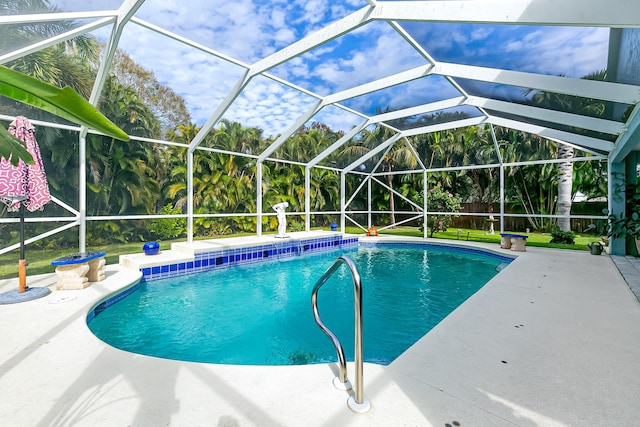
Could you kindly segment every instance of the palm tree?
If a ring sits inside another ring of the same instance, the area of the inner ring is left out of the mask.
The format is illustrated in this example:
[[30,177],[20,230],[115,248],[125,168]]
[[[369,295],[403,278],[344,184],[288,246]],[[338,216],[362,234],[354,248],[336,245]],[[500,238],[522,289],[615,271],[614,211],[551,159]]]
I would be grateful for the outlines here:
[[[117,208],[117,213],[154,213],[159,192],[155,170],[150,166],[155,155],[154,151],[149,145],[137,144],[122,144],[113,139],[97,135],[90,135],[87,139],[89,155],[89,178],[88,187],[95,196],[88,205],[93,207],[93,213],[110,214]],[[157,138],[160,132],[159,122],[130,89],[125,88],[116,83],[111,77],[106,82],[99,106],[105,115],[129,134],[135,134],[139,136]]]
[[[255,212],[256,207],[255,196],[255,164],[251,158],[228,153],[209,152],[202,150],[194,154],[194,213],[229,213],[240,212],[244,213]],[[219,128],[214,130],[207,135],[201,145],[205,147],[211,147],[231,152],[240,152],[247,154],[258,151],[263,142],[260,129],[244,128],[240,123],[223,120]],[[183,209],[187,202],[186,184],[187,179],[184,155],[187,150],[173,148],[169,151],[179,154],[181,160],[172,164],[167,196],[176,206]],[[221,219],[199,218],[195,219],[196,233],[217,234],[240,230],[245,231],[255,227],[253,221],[242,217]],[[200,130],[194,125],[179,126],[168,134],[171,138],[180,142],[190,142]]]
[[[532,216],[537,213],[550,214],[556,211],[557,193],[557,187],[555,180],[557,173],[557,168],[550,164],[540,165],[530,165],[513,167],[508,169],[508,177],[514,181],[514,185],[506,185],[505,190],[507,199],[511,201],[513,205],[521,207],[528,215],[527,219],[533,229],[541,229],[548,228],[544,219]],[[544,138],[505,128],[496,127],[496,134],[501,151],[503,160],[505,163],[533,160],[557,155],[555,146],[550,144]]]
[[[569,216],[571,211],[573,188],[573,162],[570,161],[574,155],[573,147],[560,143],[557,154],[559,160],[569,160],[565,162],[558,163],[558,172],[557,177],[558,193],[557,213],[560,217],[557,222],[558,227],[565,232],[571,229]],[[549,92],[540,91],[533,94],[532,99],[533,103],[548,108],[561,111],[598,117],[603,117],[605,106],[603,101]],[[582,77],[583,79],[604,81],[606,78],[606,70],[602,70]],[[576,129],[577,132],[585,133],[581,129]]]
[[[388,197],[389,201],[390,221],[394,228],[396,223],[395,214],[395,201],[393,187],[394,174],[390,173],[394,170],[394,165],[400,165],[412,168],[416,166],[417,160],[409,148],[404,144],[396,144],[384,156],[380,164],[380,168],[382,172],[386,172],[387,185],[389,188]],[[376,125],[372,131],[366,129],[362,131],[364,137],[357,143],[345,148],[341,153],[348,162],[354,161],[363,156],[393,136],[395,132],[386,126]]]
[[326,169],[314,168],[311,173],[310,182],[311,199],[313,200],[312,210],[319,211],[328,208],[331,210],[335,210],[339,208],[338,204],[340,193],[340,179],[338,174],[332,171]]
[[[50,84],[60,87],[69,86],[88,100],[91,91],[95,73],[92,69],[92,65],[97,61],[99,53],[99,45],[93,36],[87,35],[81,35],[60,44],[33,53],[5,64],[6,66]],[[44,23],[7,25],[3,29],[3,36],[0,40],[0,51],[5,52],[43,40],[74,28],[78,25],[72,21],[57,21]],[[0,9],[3,15],[33,13],[45,13],[60,12],[58,8],[48,6],[49,1],[39,0],[0,0]]]
[[[493,163],[497,162],[497,157],[494,146],[487,138],[488,134],[484,126],[471,126],[463,130],[464,155],[461,163],[466,166],[471,165],[479,165]],[[492,190],[497,186],[494,177],[494,169],[490,168],[484,168],[480,169],[468,169],[460,172],[459,177],[469,177],[473,186],[473,198],[482,203],[487,203],[491,208],[496,192]]]

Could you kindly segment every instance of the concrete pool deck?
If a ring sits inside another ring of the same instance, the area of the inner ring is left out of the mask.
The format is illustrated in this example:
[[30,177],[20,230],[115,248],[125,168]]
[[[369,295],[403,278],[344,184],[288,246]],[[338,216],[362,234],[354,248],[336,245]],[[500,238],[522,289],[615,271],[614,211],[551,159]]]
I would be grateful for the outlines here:
[[[637,403],[640,392],[640,331],[640,305],[609,255],[593,256],[585,251],[564,251],[529,247],[511,264],[388,367],[364,364],[365,394],[373,408],[364,415],[353,414],[345,404],[349,393],[333,389],[336,364],[279,367],[213,365],[172,361],[122,352],[101,342],[87,329],[86,314],[96,302],[138,277],[139,272],[114,265],[106,266],[107,279],[77,291],[55,291],[55,275],[28,276],[28,286],[51,286],[52,294],[34,301],[0,306],[0,418],[3,426],[453,426],[638,426]],[[500,253],[515,254],[496,245],[470,244]],[[0,292],[15,289],[17,280],[0,281]],[[353,366],[349,363],[349,376],[353,383]]]

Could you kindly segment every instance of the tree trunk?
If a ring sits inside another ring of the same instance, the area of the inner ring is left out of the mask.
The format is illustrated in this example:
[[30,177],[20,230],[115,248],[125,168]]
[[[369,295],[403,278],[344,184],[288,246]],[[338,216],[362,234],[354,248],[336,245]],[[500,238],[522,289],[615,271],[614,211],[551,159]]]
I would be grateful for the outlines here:
[[[557,224],[560,229],[564,231],[571,231],[570,220],[568,216],[570,215],[572,202],[572,184],[573,162],[568,162],[558,163],[558,194],[557,215],[566,215],[566,218],[558,218]],[[573,156],[573,148],[564,144],[559,144],[558,155],[558,159],[571,159]]]

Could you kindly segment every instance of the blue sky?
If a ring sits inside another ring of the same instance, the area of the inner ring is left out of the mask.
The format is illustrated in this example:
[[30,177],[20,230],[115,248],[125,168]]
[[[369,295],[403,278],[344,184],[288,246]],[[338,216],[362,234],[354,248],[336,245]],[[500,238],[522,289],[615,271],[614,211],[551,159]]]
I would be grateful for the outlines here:
[[[249,64],[265,57],[366,5],[365,0],[189,0],[147,0],[135,16]],[[404,26],[435,60],[574,77],[578,77],[607,67],[608,29],[593,28],[496,26],[420,23],[406,23]],[[325,95],[425,64],[426,60],[419,55],[386,23],[374,22],[273,69],[272,73],[314,93]],[[136,25],[129,25],[123,34],[120,46],[139,64],[153,71],[160,82],[168,85],[184,97],[195,122],[200,125],[204,123],[241,75],[242,68],[165,38]],[[267,135],[281,133],[314,104],[313,98],[266,78],[256,78],[224,116],[250,126],[261,127]],[[396,109],[451,97],[458,95],[443,78],[432,77],[347,101],[345,105],[371,115],[377,109]],[[122,0],[52,0],[51,4],[67,11],[89,11],[118,8]],[[334,128],[346,130],[361,120],[356,116],[337,109],[328,109],[319,118]],[[95,36],[104,37],[105,32],[97,32]]]

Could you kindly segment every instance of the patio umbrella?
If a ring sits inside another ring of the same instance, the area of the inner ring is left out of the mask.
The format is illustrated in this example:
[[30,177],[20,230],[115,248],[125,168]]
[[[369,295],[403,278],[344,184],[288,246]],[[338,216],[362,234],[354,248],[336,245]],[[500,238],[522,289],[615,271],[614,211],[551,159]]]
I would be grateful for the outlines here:
[[[18,116],[9,126],[8,131],[26,144],[26,149],[32,156],[35,164],[29,165],[21,161],[15,167],[6,159],[0,158],[0,202],[5,203],[9,212],[20,211],[20,258],[18,266],[19,278],[19,294],[31,294],[29,295],[16,295],[17,301],[13,301],[13,295],[9,293],[2,294],[12,302],[31,299],[46,295],[51,291],[47,288],[27,288],[26,283],[26,265],[24,243],[24,226],[25,208],[31,212],[43,209],[45,204],[51,200],[49,189],[38,145],[34,133],[35,128],[26,117]],[[4,302],[4,298],[0,298],[0,303]]]

